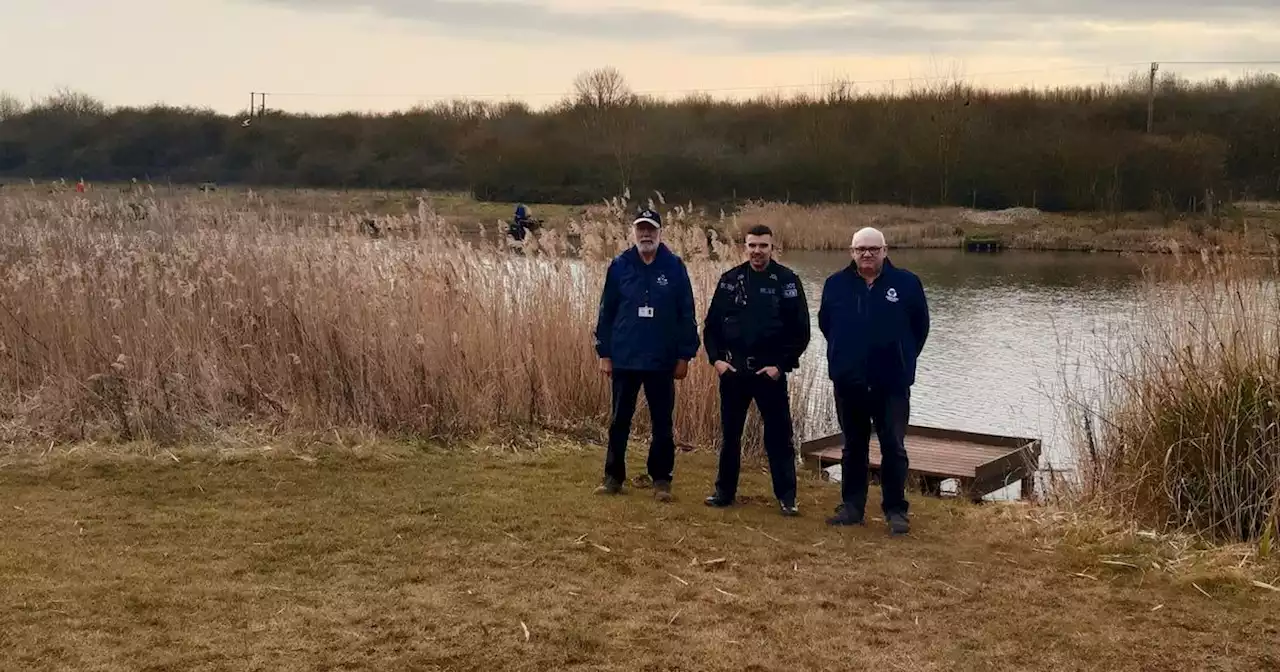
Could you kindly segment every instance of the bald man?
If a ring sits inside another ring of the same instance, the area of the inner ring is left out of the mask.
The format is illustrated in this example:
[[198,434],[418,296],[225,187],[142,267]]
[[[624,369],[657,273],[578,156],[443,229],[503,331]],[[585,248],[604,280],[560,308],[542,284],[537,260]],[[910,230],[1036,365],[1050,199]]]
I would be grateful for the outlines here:
[[908,506],[905,490],[909,462],[903,441],[909,417],[910,388],[915,383],[916,363],[929,333],[929,311],[922,283],[916,275],[889,262],[884,234],[873,228],[863,228],[854,235],[851,246],[852,263],[826,280],[822,293],[818,319],[819,327],[827,341],[828,374],[833,382],[837,412],[845,442],[842,458],[842,504],[828,523],[839,526],[864,524],[868,485],[868,465],[871,430],[874,425],[881,452],[882,509],[892,535],[909,533]]

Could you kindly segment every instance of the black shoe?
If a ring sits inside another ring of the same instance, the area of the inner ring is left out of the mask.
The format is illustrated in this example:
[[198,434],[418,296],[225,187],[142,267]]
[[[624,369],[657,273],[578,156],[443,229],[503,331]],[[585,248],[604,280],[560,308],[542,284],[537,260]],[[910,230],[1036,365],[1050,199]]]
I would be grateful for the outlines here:
[[886,516],[892,536],[899,536],[908,534],[910,530],[909,520],[906,513],[891,513]]
[[610,477],[605,477],[601,485],[600,485],[594,490],[594,494],[600,495],[604,494],[613,495],[619,494],[622,488],[621,482]]
[[834,526],[859,526],[865,524],[865,517],[863,512],[850,509],[841,504],[836,510],[836,515],[827,519],[827,524]]
[[704,502],[707,506],[717,508],[723,508],[731,506],[733,503],[733,498],[726,498],[717,493],[710,496],[705,499]]
[[780,511],[783,516],[788,517],[795,517],[799,516],[798,507],[793,503],[780,503]]

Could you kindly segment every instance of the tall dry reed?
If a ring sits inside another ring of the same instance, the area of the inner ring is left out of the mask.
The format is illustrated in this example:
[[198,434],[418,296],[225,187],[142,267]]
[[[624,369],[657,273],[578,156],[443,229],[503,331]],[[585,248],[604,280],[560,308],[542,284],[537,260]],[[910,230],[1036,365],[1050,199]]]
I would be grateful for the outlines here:
[[[360,217],[284,208],[253,192],[126,200],[26,194],[0,200],[0,403],[6,440],[146,439],[170,442],[249,424],[288,430],[356,426],[388,433],[450,438],[504,426],[604,431],[609,409],[608,381],[598,372],[591,334],[607,259],[628,245],[622,218],[573,222],[565,231],[539,231],[520,256],[493,241],[464,240],[422,201],[413,215],[378,217],[376,238]],[[703,359],[678,386],[676,434],[681,443],[711,447],[720,438],[714,372]],[[723,263],[708,260],[713,250],[701,228],[680,224],[683,209],[672,209],[665,240],[688,259],[700,319]],[[577,259],[561,254],[569,237],[585,252]],[[797,422],[803,421],[804,385],[796,385]],[[640,432],[648,426],[643,404],[635,422]],[[758,443],[758,422],[747,439]]]
[[1150,276],[1137,312],[1131,341],[1102,362],[1101,393],[1093,400],[1076,399],[1077,463],[1081,477],[1069,492],[1081,501],[1100,503],[1131,519],[1162,530],[1190,531],[1218,541],[1264,540],[1269,545],[1280,522],[1280,297],[1272,263],[1235,256],[1203,257],[1182,262],[1170,275]]

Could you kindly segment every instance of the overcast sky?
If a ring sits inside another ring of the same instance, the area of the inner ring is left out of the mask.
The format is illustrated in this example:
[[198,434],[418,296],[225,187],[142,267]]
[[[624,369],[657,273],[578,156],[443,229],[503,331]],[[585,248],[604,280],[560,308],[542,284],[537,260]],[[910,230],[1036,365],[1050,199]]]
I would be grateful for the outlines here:
[[[838,77],[866,81],[865,88],[908,87],[912,78],[961,76],[976,83],[999,86],[1118,82],[1149,61],[1225,61],[1280,60],[1280,0],[1225,0],[1214,3],[1185,0],[867,0],[309,0],[0,0],[0,90],[28,100],[65,86],[94,95],[112,105],[143,105],[160,102],[233,112],[247,108],[250,91],[269,91],[268,107],[293,111],[389,110],[456,95],[522,99],[539,106],[562,97],[578,71],[609,65],[619,68],[637,90],[666,95],[704,89],[718,96],[754,95],[766,90],[815,91]],[[1191,78],[1280,70],[1277,65],[1164,65]]]

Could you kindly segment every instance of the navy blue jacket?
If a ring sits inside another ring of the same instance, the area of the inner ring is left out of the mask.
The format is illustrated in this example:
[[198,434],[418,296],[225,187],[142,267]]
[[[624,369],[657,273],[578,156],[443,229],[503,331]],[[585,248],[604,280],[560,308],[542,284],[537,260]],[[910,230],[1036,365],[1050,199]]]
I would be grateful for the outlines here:
[[[609,266],[599,307],[595,335],[595,345],[598,356],[612,359],[614,370],[672,371],[678,360],[692,360],[697,354],[700,344],[697,328],[691,282],[684,261],[660,243],[652,264],[645,264],[634,246],[617,256]],[[653,317],[641,317],[640,312],[645,305],[653,310]]]
[[914,273],[894,267],[886,258],[880,277],[869,288],[853,264],[827,278],[823,289],[818,317],[819,327],[827,341],[828,372],[831,379],[849,384],[863,384],[885,392],[906,392],[915,381],[917,359],[923,348],[929,332],[930,320],[926,297],[921,281]]

